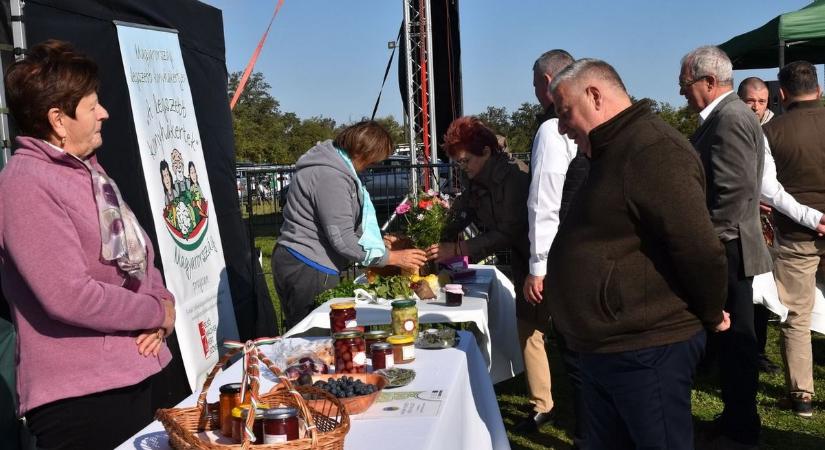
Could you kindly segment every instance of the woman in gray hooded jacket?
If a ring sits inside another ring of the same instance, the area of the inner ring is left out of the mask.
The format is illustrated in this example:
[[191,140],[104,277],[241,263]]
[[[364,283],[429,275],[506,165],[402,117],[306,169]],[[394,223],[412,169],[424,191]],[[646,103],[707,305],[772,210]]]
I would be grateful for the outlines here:
[[344,129],[335,139],[319,143],[302,156],[296,163],[296,171],[290,186],[283,216],[284,220],[277,246],[272,256],[273,278],[285,317],[285,328],[290,329],[313,310],[315,297],[320,293],[337,285],[340,273],[354,263],[372,267],[391,265],[415,271],[426,262],[426,254],[418,249],[390,250],[386,248],[369,195],[357,176],[358,172],[387,158],[393,149],[391,136],[375,121],[362,121]]

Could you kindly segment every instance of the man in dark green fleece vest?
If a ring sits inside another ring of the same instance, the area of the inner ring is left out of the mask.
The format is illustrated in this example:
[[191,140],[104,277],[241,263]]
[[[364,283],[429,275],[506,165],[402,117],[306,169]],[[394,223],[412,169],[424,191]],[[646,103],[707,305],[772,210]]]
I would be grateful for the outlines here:
[[549,254],[546,290],[554,323],[579,363],[582,379],[581,393],[588,420],[584,427],[585,440],[595,448],[649,448],[694,449],[690,400],[694,369],[705,347],[705,330],[724,331],[731,324],[722,309],[726,290],[726,262],[723,248],[716,236],[705,203],[705,180],[701,162],[688,141],[651,111],[649,100],[632,103],[619,76],[607,62],[582,58],[557,75],[551,85],[561,133],[567,134],[591,160],[590,174],[562,224]]

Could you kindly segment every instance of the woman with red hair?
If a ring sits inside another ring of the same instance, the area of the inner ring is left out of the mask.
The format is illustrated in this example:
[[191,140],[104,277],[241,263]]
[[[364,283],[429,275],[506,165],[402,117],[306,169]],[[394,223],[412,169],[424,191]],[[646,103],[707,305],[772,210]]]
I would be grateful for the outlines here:
[[[456,256],[467,256],[473,260],[480,260],[497,252],[507,250],[511,251],[512,278],[516,286],[521,286],[526,275],[529,252],[527,209],[526,205],[529,186],[529,177],[526,165],[504,152],[495,133],[476,117],[464,116],[452,122],[445,135],[444,147],[449,156],[465,173],[469,182],[452,207],[452,222],[446,226],[442,236],[444,241],[428,248],[429,259],[443,260]],[[474,238],[461,240],[461,232],[471,224],[476,225],[480,231]]]

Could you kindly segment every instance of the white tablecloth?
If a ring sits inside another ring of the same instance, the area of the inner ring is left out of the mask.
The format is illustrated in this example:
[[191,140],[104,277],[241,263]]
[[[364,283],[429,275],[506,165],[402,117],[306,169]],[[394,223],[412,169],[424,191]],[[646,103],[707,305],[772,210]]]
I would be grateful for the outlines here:
[[[475,276],[462,282],[466,293],[461,306],[453,307],[446,306],[443,300],[427,302],[418,301],[419,321],[423,323],[447,323],[474,322],[482,334],[478,343],[494,384],[510,378],[523,371],[523,359],[517,335],[515,312],[515,295],[513,285],[502,273],[492,266],[472,265],[476,272]],[[332,299],[314,310],[300,322],[283,335],[287,337],[301,334],[313,328],[330,329],[329,304],[343,299]],[[362,326],[390,324],[390,305],[359,304],[357,306],[357,323]]]
[[[359,415],[351,416],[351,428],[345,440],[345,450],[359,450],[371,448],[384,448],[399,450],[510,449],[497,402],[485,363],[472,334],[468,332],[460,332],[461,341],[456,348],[441,350],[426,350],[416,349],[416,361],[402,366],[416,370],[416,378],[411,384],[399,389],[406,391],[444,390],[445,397],[438,415],[431,417],[394,418],[382,419],[359,419]],[[169,449],[167,435],[160,422],[155,421],[118,447],[118,449],[157,450]],[[210,388],[207,398],[209,402],[218,401],[218,389],[221,384],[240,381],[241,365],[237,363],[218,375]],[[267,391],[273,386],[272,376],[263,376],[262,390]],[[198,394],[193,394],[180,403],[181,407],[194,405]]]

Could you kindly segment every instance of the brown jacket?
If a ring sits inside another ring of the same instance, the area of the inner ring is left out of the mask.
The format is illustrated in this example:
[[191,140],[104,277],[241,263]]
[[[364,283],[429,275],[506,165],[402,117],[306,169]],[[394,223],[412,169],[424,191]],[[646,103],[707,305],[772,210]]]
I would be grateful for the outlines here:
[[701,162],[688,141],[651,111],[649,102],[643,99],[592,131],[589,136],[592,148],[590,175],[581,188],[551,247],[545,284],[545,299],[549,300],[554,325],[564,336],[573,351],[603,353],[628,351],[687,340],[704,327],[712,328],[721,321],[727,286],[727,270],[724,250],[713,228],[705,201],[705,179]]
[[[787,109],[786,113],[775,118],[763,127],[769,142],[776,165],[778,181],[782,184],[786,191],[802,204],[825,212],[825,109],[818,99],[793,103]],[[775,217],[777,227],[783,238],[794,240],[810,240],[818,238],[816,232],[800,225],[778,212]]]
[[462,242],[462,247],[474,262],[500,251],[511,250],[512,280],[515,286],[517,314],[520,318],[533,319],[537,309],[524,302],[521,288],[528,271],[529,249],[527,214],[526,204],[530,182],[527,165],[505,153],[492,154],[480,173],[472,179],[453,205],[451,215],[452,219],[443,234],[445,240],[454,241],[463,230],[471,224],[479,228],[479,233],[473,238]]

